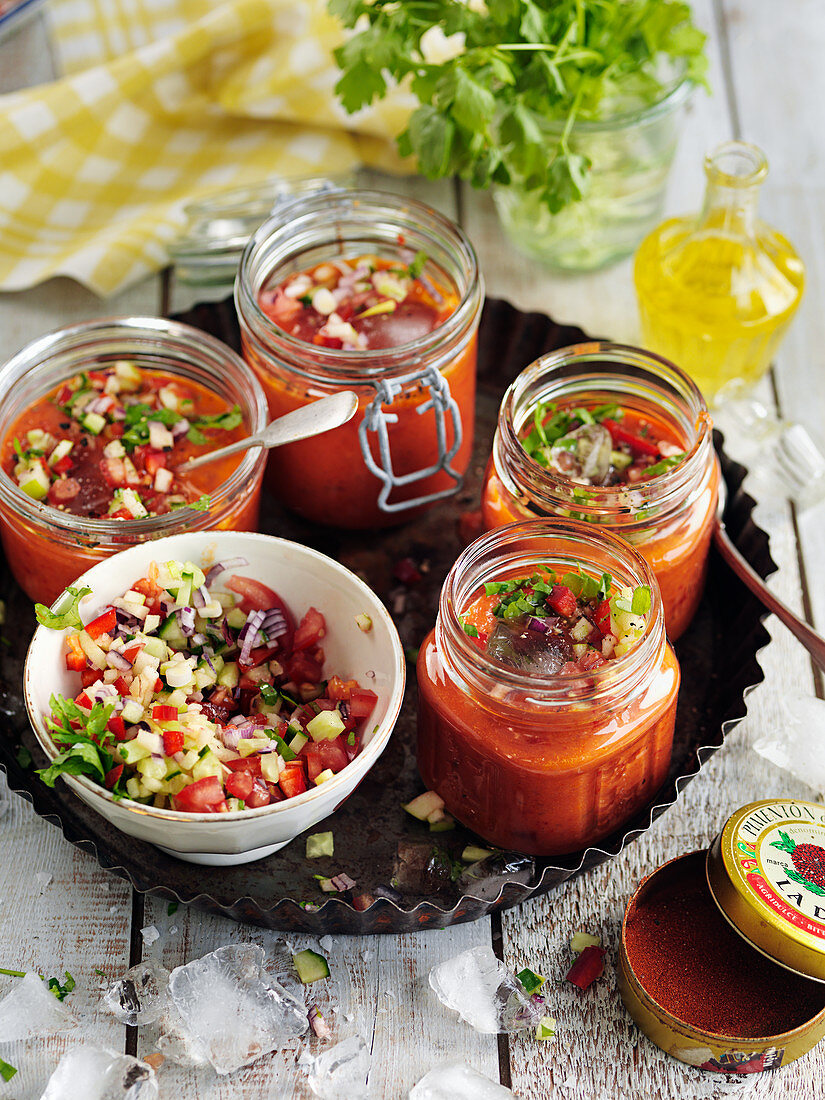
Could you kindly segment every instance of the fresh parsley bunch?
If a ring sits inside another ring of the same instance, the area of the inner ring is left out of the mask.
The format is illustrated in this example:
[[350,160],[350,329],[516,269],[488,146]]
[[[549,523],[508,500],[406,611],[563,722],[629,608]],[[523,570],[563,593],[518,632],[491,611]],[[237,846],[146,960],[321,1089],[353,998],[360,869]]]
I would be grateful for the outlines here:
[[458,175],[480,188],[493,183],[539,193],[553,213],[584,196],[590,162],[570,147],[570,133],[577,120],[599,120],[621,112],[621,105],[647,106],[656,102],[671,85],[662,70],[678,71],[695,83],[706,83],[705,35],[693,24],[689,4],[674,0],[329,0],[329,9],[346,27],[358,29],[334,54],[343,74],[335,87],[347,112],[354,112],[387,94],[388,83],[407,79],[420,104],[397,140],[401,155],[416,154],[421,171],[430,178]]

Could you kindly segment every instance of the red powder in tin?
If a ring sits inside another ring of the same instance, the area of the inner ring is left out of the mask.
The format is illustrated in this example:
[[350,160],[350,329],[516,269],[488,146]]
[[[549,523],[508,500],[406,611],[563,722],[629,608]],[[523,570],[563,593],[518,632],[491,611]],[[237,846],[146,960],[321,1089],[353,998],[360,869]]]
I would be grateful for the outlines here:
[[643,895],[627,915],[625,938],[626,954],[639,982],[655,1001],[677,1019],[701,1030],[730,1037],[769,1037],[803,1025],[825,1007],[825,986],[776,965],[747,944],[728,924],[719,911],[703,878],[687,874]]

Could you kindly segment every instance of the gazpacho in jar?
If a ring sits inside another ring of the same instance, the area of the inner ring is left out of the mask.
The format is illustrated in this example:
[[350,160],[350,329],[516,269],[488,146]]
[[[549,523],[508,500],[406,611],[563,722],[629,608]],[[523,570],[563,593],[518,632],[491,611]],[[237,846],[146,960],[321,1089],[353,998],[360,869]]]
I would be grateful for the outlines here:
[[234,289],[244,355],[264,387],[273,418],[340,388],[356,390],[361,406],[353,420],[318,440],[301,441],[270,452],[266,479],[273,493],[291,509],[316,522],[352,529],[400,522],[432,502],[458,490],[470,459],[474,424],[476,336],[484,292],[474,251],[459,228],[425,204],[378,192],[344,190],[295,200],[269,219],[248,242]]
[[478,538],[457,561],[443,586],[436,625],[419,650],[418,766],[425,783],[442,797],[448,811],[492,845],[538,855],[556,855],[578,850],[617,830],[655,796],[669,768],[680,677],[678,662],[665,636],[663,610],[658,586],[644,558],[613,534],[570,520],[537,520],[503,527]]
[[183,462],[260,430],[266,422],[266,404],[258,383],[243,361],[218,341],[184,325],[154,319],[132,318],[87,323],[54,333],[27,346],[0,371],[0,527],[6,557],[18,583],[34,599],[48,604],[74,579],[102,557],[148,538],[199,528],[255,529],[265,457],[256,450],[208,464],[190,473],[177,472]]
[[712,442],[712,423],[699,390],[683,371],[659,357],[635,348],[596,342],[560,350],[537,360],[516,379],[503,398],[483,493],[483,517],[487,529],[532,516],[562,515],[610,528],[638,549],[654,571],[661,590],[668,636],[676,640],[687,628],[701,599],[719,488],[719,470]]

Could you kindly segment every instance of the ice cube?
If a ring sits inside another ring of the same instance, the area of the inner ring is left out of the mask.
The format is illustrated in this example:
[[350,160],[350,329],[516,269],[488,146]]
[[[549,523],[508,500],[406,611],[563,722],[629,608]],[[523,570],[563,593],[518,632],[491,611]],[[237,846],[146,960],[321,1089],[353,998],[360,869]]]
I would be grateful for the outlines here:
[[160,938],[160,933],[154,924],[145,927],[140,930],[145,944],[146,946],[150,946]]
[[0,1002],[0,1042],[7,1042],[44,1036],[71,1029],[78,1026],[75,1018],[68,1008],[54,996],[42,979],[35,972],[28,972]]
[[150,1065],[131,1056],[85,1044],[69,1050],[64,1054],[47,1084],[41,1100],[110,1100],[157,1100],[158,1090],[156,1074]]
[[173,970],[169,983],[169,994],[181,1018],[184,1038],[201,1045],[208,1059],[219,1074],[226,1074],[254,1061],[306,1031],[308,1026],[306,1004],[262,972],[264,951],[250,942],[225,946],[201,958]]
[[535,861],[533,857],[510,852],[495,852],[485,858],[470,865],[463,871],[458,880],[458,886],[462,893],[467,893],[481,900],[495,901],[507,885],[514,882],[529,884],[534,880],[536,869]]
[[370,1056],[363,1038],[359,1034],[346,1039],[324,1050],[313,1059],[308,1071],[308,1082],[312,1092],[322,1100],[365,1100],[367,1093],[367,1080],[370,1069]]
[[151,958],[128,970],[122,978],[112,984],[104,996],[104,1004],[121,1022],[129,1026],[135,1026],[152,1023],[159,1019],[166,1007],[169,978],[169,971]]
[[773,727],[772,732],[756,741],[753,746],[755,751],[780,768],[788,772],[820,793],[825,793],[825,761],[820,746],[822,736],[825,731],[825,702],[812,696],[783,697],[780,704],[784,712],[784,720]]
[[179,1065],[201,1067],[209,1064],[206,1048],[187,1028],[174,1003],[167,997],[166,1006],[158,1023],[159,1035],[157,1042],[158,1047],[166,1059]]
[[39,888],[39,892],[42,893],[45,889],[53,880],[52,874],[42,871],[35,873],[35,880]]
[[454,1061],[433,1069],[422,1078],[409,1094],[409,1100],[504,1100],[515,1097],[511,1090],[491,1080],[462,1061]]
[[544,1014],[541,1007],[528,997],[515,975],[498,960],[490,946],[477,946],[443,962],[432,969],[429,976],[430,985],[443,1004],[457,1012],[467,1022],[478,1031],[490,1034],[516,1031],[535,1028]]

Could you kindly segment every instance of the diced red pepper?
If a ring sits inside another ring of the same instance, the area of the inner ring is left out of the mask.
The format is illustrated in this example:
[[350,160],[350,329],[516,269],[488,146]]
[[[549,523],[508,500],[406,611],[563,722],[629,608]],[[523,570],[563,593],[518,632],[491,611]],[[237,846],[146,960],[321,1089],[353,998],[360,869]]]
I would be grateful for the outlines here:
[[68,472],[72,469],[74,464],[71,456],[67,454],[57,461],[52,468],[56,474],[61,475]]
[[242,800],[246,801],[253,789],[254,785],[254,777],[248,771],[235,771],[226,779],[225,786],[227,794]]
[[164,686],[162,679],[158,677],[155,683],[154,690],[156,693],[162,691]]
[[365,719],[371,714],[376,704],[378,697],[376,693],[368,689],[358,687],[352,691],[349,703],[350,713],[354,719]]
[[82,687],[86,688],[103,679],[103,671],[98,669],[88,668],[84,668],[81,672],[81,683]]
[[214,776],[207,776],[184,788],[174,797],[175,809],[190,812],[221,812],[226,806],[223,788],[219,780]]
[[66,656],[66,666],[69,671],[80,671],[86,668],[87,660],[86,655],[79,643],[79,638],[76,634],[67,636],[66,641],[70,651]]
[[85,626],[86,633],[93,639],[97,639],[104,634],[109,634],[113,633],[117,626],[116,612],[115,608],[110,608]]
[[593,621],[602,634],[612,634],[610,605],[608,600],[603,600],[596,608]]
[[155,704],[152,709],[152,717],[156,722],[169,721],[175,721],[178,717],[178,710],[176,706],[165,704]]
[[119,715],[112,715],[107,724],[107,729],[119,740],[124,740],[126,733],[124,719]]
[[182,751],[184,746],[184,732],[181,730],[168,730],[163,733],[163,737],[164,753],[168,756],[173,756],[174,754]]
[[124,770],[124,764],[114,766],[111,770],[107,772],[104,778],[104,786],[108,789],[113,789]]
[[615,445],[623,443],[629,446],[635,455],[642,455],[658,457],[660,453],[657,445],[624,429],[614,420],[607,418],[601,422],[608,429]]
[[566,617],[571,617],[576,613],[577,607],[577,602],[576,597],[569,587],[562,585],[554,585],[550,594],[547,598],[547,603],[556,614]]
[[93,704],[92,702],[84,690],[76,697],[75,702],[78,706],[88,710],[92,710]]
[[604,967],[605,949],[596,945],[589,945],[581,952],[566,975],[566,979],[581,989],[585,989],[604,973]]
[[307,790],[307,783],[303,771],[303,765],[295,766],[293,762],[289,762],[279,777],[279,785],[284,794],[288,798],[303,793]]
[[123,696],[129,695],[130,689],[130,684],[122,675],[114,681],[114,685],[117,691]]
[[124,649],[122,654],[125,660],[133,663],[137,655],[143,647],[144,643],[140,643],[131,645]]

